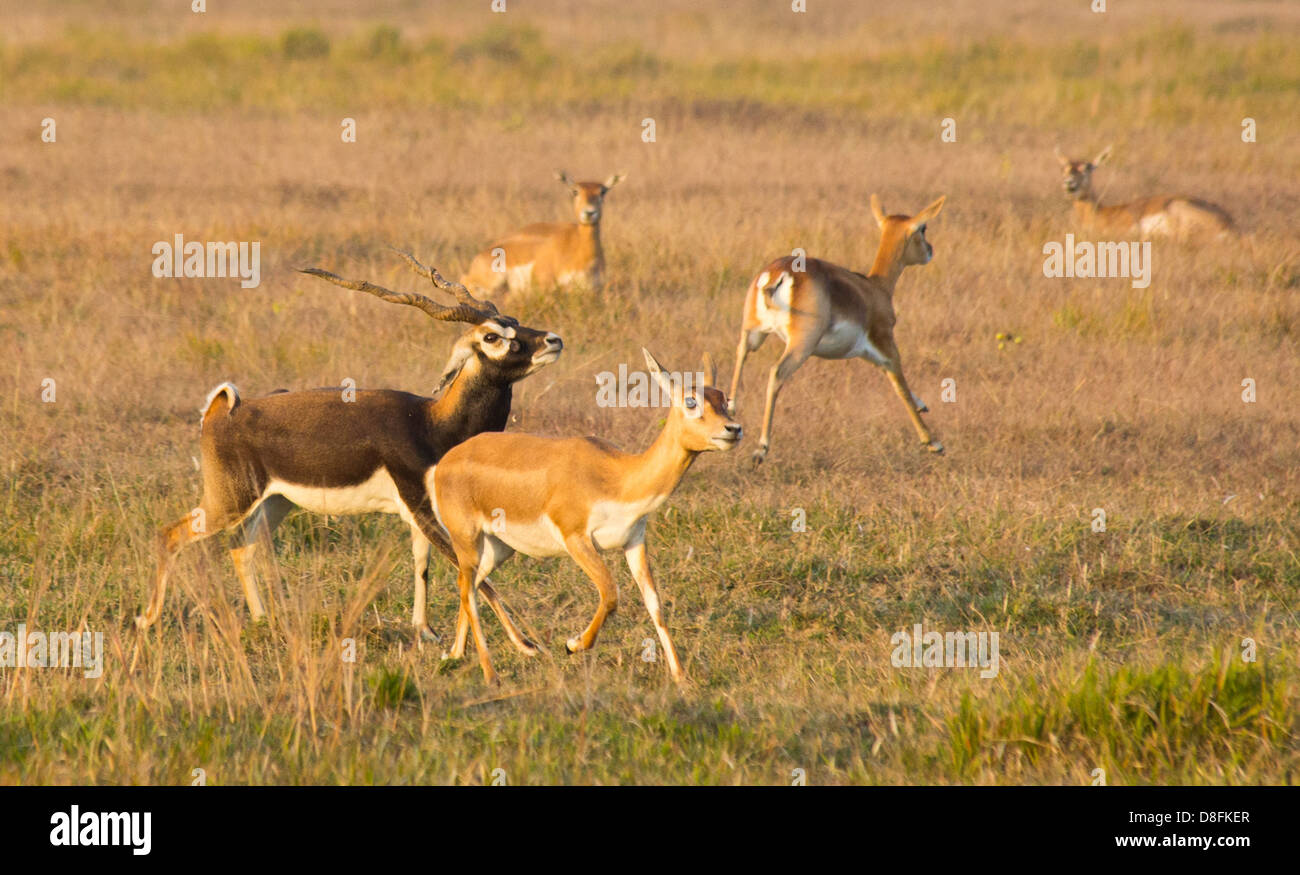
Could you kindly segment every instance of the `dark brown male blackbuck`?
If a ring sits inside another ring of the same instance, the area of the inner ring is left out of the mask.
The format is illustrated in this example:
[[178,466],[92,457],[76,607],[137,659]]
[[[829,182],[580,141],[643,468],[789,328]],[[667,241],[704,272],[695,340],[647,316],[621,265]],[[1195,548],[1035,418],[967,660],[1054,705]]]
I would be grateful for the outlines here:
[[865,275],[820,259],[788,256],[771,261],[749,284],[743,309],[741,333],[731,391],[731,412],[734,416],[742,370],[748,355],[758,349],[770,334],[777,334],[786,345],[769,376],[761,438],[752,458],[757,466],[769,451],[775,405],[782,386],[809,357],[829,359],[861,358],[883,369],[906,409],[924,448],[942,454],[944,445],[935,439],[919,415],[929,409],[907,386],[894,336],[895,314],[892,294],[905,267],[929,263],[934,249],[925,237],[927,223],[939,214],[945,199],[941,197],[914,216],[886,215],[874,193],[870,204],[882,236],[870,274]]
[[[203,495],[198,508],[161,531],[155,587],[146,612],[135,620],[142,629],[156,623],[162,611],[169,567],[180,548],[226,531],[236,535],[231,555],[254,621],[265,616],[252,565],[256,550],[294,506],[323,514],[397,513],[411,529],[415,588],[413,616],[416,638],[433,637],[426,620],[426,590],[430,544],[454,561],[455,554],[435,518],[431,498],[431,468],[450,448],[479,433],[503,430],[509,418],[513,384],[559,358],[563,345],[557,334],[525,327],[406,253],[400,253],[416,272],[456,298],[456,305],[445,306],[424,295],[395,292],[368,282],[348,280],[314,267],[302,271],[343,287],[374,295],[385,301],[415,307],[437,321],[467,323],[473,327],[456,341],[434,398],[399,391],[331,388],[278,393],[243,401],[233,384],[223,383],[211,391],[202,411],[201,452]],[[490,584],[484,581],[483,594],[508,629],[515,630]],[[514,642],[524,653],[536,650],[521,634]]]

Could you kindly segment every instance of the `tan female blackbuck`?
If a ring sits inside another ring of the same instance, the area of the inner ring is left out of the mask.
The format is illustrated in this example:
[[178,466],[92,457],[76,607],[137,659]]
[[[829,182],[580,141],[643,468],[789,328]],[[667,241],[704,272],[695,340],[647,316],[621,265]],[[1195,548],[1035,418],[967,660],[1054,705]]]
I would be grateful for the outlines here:
[[564,171],[556,171],[555,177],[569,189],[577,223],[534,223],[496,241],[474,258],[461,281],[466,285],[490,294],[508,291],[512,292],[559,287],[582,286],[597,292],[604,286],[604,259],[600,230],[604,196],[624,178],[626,174],[614,174],[604,182],[573,182]]
[[729,411],[734,415],[742,370],[748,355],[759,348],[770,333],[779,335],[786,347],[771,371],[768,382],[762,433],[752,461],[761,464],[770,447],[772,419],[781,387],[810,356],[828,359],[862,358],[883,369],[906,408],[923,445],[932,452],[943,453],[943,445],[935,439],[919,415],[929,409],[907,386],[894,338],[895,314],[892,296],[901,273],[908,265],[924,265],[932,259],[933,249],[925,236],[926,224],[940,213],[945,197],[940,197],[915,216],[885,215],[875,194],[870,204],[882,236],[870,275],[864,275],[826,261],[797,255],[772,260],[750,283],[746,295]]
[[[220,384],[209,394],[201,416],[202,496],[199,507],[160,532],[157,577],[148,609],[135,620],[142,629],[157,622],[163,608],[169,567],[180,548],[228,530],[237,535],[231,554],[254,621],[265,615],[252,566],[255,551],[294,506],[324,514],[393,513],[411,528],[415,583],[413,622],[417,637],[433,637],[425,616],[429,549],[432,544],[454,561],[454,554],[434,516],[427,474],[449,448],[478,433],[503,430],[509,417],[513,384],[559,357],[563,344],[556,334],[525,327],[405,253],[400,253],[416,272],[456,298],[455,306],[445,306],[420,294],[398,293],[364,281],[351,281],[315,267],[301,271],[344,287],[374,295],[385,301],[412,306],[438,321],[468,323],[473,327],[456,341],[440,382],[441,393],[436,399],[394,390],[324,389],[277,393],[244,401],[231,383]],[[517,635],[491,585],[484,580],[483,594],[511,633]],[[534,646],[520,635],[516,645],[528,651]]]
[[1057,149],[1055,154],[1063,172],[1062,187],[1072,201],[1075,220],[1084,229],[1116,235],[1187,237],[1229,236],[1234,230],[1233,220],[1225,210],[1214,204],[1197,198],[1182,196],[1160,196],[1141,199],[1127,203],[1103,206],[1093,188],[1092,172],[1109,159],[1112,147],[1108,146],[1091,161],[1069,159]]
[[[726,397],[712,385],[717,376],[710,357],[703,361],[708,384],[693,391],[671,379],[648,351],[643,351],[650,374],[673,400],[665,427],[646,451],[630,455],[595,437],[565,439],[515,434],[482,434],[448,451],[430,474],[437,517],[447,531],[458,561],[461,606],[452,656],[458,658],[464,654],[467,632],[471,630],[487,683],[496,681],[480,623],[474,591],[493,569],[516,552],[535,557],[569,555],[593,581],[601,597],[596,613],[584,632],[567,640],[566,649],[572,653],[592,648],[605,618],[618,607],[618,588],[599,554],[605,550],[622,549],[656,630],[673,680],[681,682],[685,677],[662,617],[662,609],[648,562],[645,542],[647,518],[669,497],[700,452],[732,450],[741,439],[743,429],[726,413]],[[520,636],[503,612],[497,612],[513,641]]]

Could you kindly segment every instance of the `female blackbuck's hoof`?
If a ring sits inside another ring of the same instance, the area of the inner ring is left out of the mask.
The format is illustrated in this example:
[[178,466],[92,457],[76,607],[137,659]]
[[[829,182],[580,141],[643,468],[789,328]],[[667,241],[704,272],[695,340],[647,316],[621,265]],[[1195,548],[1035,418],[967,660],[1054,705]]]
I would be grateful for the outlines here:
[[565,647],[566,653],[571,654],[579,652],[582,649],[580,640],[576,637],[568,639],[565,643]]
[[937,440],[932,440],[924,445],[929,452],[942,455],[945,451],[943,444]]
[[416,632],[417,644],[422,642],[437,643],[441,643],[441,637],[426,625],[421,627],[416,627]]
[[768,451],[766,447],[761,447],[753,452],[751,459],[753,467],[758,467],[763,462]]
[[134,619],[134,623],[137,629],[146,629],[150,624],[146,617],[143,615],[137,615]]

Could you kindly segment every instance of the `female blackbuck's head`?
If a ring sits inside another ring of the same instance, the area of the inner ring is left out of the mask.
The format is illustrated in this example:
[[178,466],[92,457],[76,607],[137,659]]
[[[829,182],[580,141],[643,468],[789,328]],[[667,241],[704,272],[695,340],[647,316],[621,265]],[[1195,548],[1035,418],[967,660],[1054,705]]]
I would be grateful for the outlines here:
[[624,178],[626,174],[613,174],[604,183],[596,182],[573,182],[563,170],[556,170],[555,177],[570,190],[578,223],[585,225],[597,225],[601,216],[604,196]]
[[1091,173],[1109,158],[1112,147],[1108,146],[1091,161],[1070,159],[1060,152],[1059,147],[1054,152],[1063,172],[1062,186],[1067,195],[1073,200],[1088,200],[1093,198],[1091,179]]
[[702,386],[691,388],[684,381],[672,380],[648,350],[642,349],[650,375],[659,383],[662,391],[672,398],[672,408],[665,429],[672,429],[677,442],[686,452],[697,453],[716,450],[725,451],[733,449],[743,436],[743,429],[727,412],[728,403],[725,394],[714,386],[717,377],[716,367],[710,355],[705,353],[702,360],[703,369],[707,382]]
[[925,238],[926,224],[941,212],[945,197],[941,197],[914,216],[898,214],[886,216],[877,197],[874,193],[871,197],[871,209],[881,231],[880,253],[895,253],[894,258],[901,258],[900,266],[921,265],[927,264],[933,256],[933,247]]

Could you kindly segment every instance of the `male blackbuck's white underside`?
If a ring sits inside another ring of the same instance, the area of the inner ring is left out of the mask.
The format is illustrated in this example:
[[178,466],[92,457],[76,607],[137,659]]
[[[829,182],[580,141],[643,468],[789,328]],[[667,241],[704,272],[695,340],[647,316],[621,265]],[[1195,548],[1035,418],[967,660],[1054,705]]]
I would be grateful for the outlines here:
[[[430,543],[454,561],[455,555],[435,519],[426,475],[451,447],[480,432],[503,430],[508,420],[514,383],[559,358],[563,344],[556,334],[525,327],[404,253],[400,253],[416,272],[456,298],[456,306],[443,306],[425,295],[394,292],[368,282],[347,280],[316,267],[302,271],[338,285],[377,296],[385,301],[413,306],[439,321],[467,323],[474,326],[457,340],[441,377],[438,398],[391,390],[322,389],[276,393],[244,402],[233,385],[224,382],[210,393],[202,412],[201,441],[203,492],[200,507],[160,532],[158,569],[152,599],[137,624],[144,628],[156,622],[163,609],[169,567],[177,552],[186,545],[225,531],[238,530],[231,554],[254,620],[265,615],[251,562],[258,547],[294,506],[324,514],[394,513],[411,528],[415,578],[413,621],[417,637],[432,636],[424,616]],[[483,594],[514,636],[518,634],[488,582]],[[528,653],[534,646],[520,635],[514,643]]]
[[626,174],[614,174],[604,182],[574,182],[562,171],[556,171],[556,178],[570,190],[577,223],[539,223],[531,224],[494,242],[474,258],[461,280],[467,286],[487,293],[512,292],[559,287],[580,286],[596,291],[604,286],[604,258],[600,232],[604,196],[624,178]]
[[1233,220],[1225,210],[1214,204],[1197,198],[1182,196],[1161,196],[1141,199],[1127,203],[1103,206],[1093,188],[1092,173],[1109,158],[1112,149],[1110,145],[1091,161],[1069,159],[1057,149],[1055,154],[1063,172],[1062,187],[1072,201],[1075,219],[1082,228],[1115,235],[1164,236],[1183,238],[1197,236],[1228,236],[1234,232]]
[[618,607],[618,588],[600,555],[603,550],[622,549],[656,630],[672,677],[681,682],[685,676],[662,617],[662,609],[647,558],[645,538],[647,518],[666,501],[700,452],[732,449],[742,437],[742,428],[726,413],[726,397],[713,386],[717,373],[707,355],[703,364],[710,383],[691,392],[668,378],[658,362],[645,350],[647,368],[674,404],[662,431],[645,452],[628,454],[597,438],[556,438],[514,434],[482,434],[450,450],[431,472],[436,514],[448,533],[458,560],[461,607],[452,657],[463,655],[468,630],[472,632],[485,678],[490,684],[496,680],[479,620],[475,589],[497,565],[517,552],[536,557],[569,555],[593,581],[601,599],[594,617],[585,630],[565,643],[569,653],[591,649],[606,617]]
[[908,387],[894,339],[895,314],[892,297],[899,277],[907,266],[929,263],[934,250],[925,237],[926,224],[941,212],[943,196],[915,216],[885,215],[874,193],[870,205],[881,232],[881,241],[869,276],[819,259],[788,256],[771,261],[748,285],[731,391],[731,411],[734,415],[743,366],[748,355],[759,348],[770,334],[779,335],[786,347],[769,375],[762,433],[752,461],[761,463],[769,450],[775,405],[782,386],[810,356],[828,359],[861,358],[883,369],[904,404],[923,445],[932,452],[943,453],[943,445],[935,439],[919,415],[929,409]]

